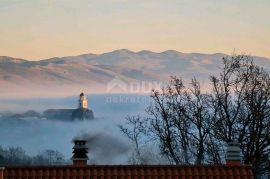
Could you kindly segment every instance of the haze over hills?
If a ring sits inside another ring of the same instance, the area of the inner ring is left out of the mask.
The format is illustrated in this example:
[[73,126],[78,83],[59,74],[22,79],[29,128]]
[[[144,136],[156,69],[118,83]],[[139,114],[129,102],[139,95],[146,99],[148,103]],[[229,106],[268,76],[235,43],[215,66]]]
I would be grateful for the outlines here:
[[[123,82],[127,84],[131,82],[137,83],[148,82],[159,82],[167,81],[170,75],[182,76],[185,79],[189,79],[195,76],[196,77],[207,84],[208,77],[212,74],[216,74],[221,63],[222,57],[226,56],[226,54],[217,53],[213,54],[189,53],[183,53],[176,51],[170,50],[159,53],[144,50],[139,52],[134,52],[126,49],[122,49],[102,54],[85,54],[76,56],[60,57],[53,58],[37,61],[30,61],[25,59],[21,59],[3,56],[0,57],[0,97],[15,97],[60,96],[73,95],[84,90],[87,93],[125,92],[130,92],[130,91],[117,88],[110,88],[108,92],[108,85],[113,82]],[[270,59],[259,57],[253,57],[257,64],[264,67],[268,70],[270,69]]]

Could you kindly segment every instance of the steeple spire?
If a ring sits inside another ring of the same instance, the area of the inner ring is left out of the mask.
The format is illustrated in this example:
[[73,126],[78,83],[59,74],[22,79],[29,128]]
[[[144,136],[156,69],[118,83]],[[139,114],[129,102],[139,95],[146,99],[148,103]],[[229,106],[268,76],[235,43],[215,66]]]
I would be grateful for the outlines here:
[[79,101],[79,108],[82,109],[87,109],[88,107],[88,99],[87,101],[86,97],[83,92],[80,94]]

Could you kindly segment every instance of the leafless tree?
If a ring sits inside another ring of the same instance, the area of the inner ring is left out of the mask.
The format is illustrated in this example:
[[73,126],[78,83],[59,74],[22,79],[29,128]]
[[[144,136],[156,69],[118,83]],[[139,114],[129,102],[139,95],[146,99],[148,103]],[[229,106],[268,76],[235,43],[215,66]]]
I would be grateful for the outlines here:
[[[142,117],[138,116],[128,116],[126,117],[127,123],[126,121],[126,126],[120,125],[119,126],[119,127],[123,134],[129,138],[131,142],[134,146],[134,150],[132,154],[131,163],[134,164],[146,164],[147,162],[142,155],[141,149],[143,144],[142,139],[147,133],[147,131],[145,125],[146,122]],[[130,127],[125,127],[128,126]]]
[[210,140],[210,129],[212,126],[213,113],[209,107],[210,103],[210,95],[201,93],[200,83],[194,78],[189,87],[185,87],[182,80],[176,77],[171,77],[171,82],[160,90],[153,90],[151,95],[152,103],[146,110],[149,116],[143,119],[136,117],[127,117],[128,125],[134,126],[130,129],[120,126],[121,131],[134,143],[138,156],[142,155],[141,154],[138,143],[139,138],[146,134],[152,139],[158,140],[160,151],[171,163],[180,164],[189,164],[193,163],[200,164],[205,163],[206,158],[207,144]]
[[57,165],[65,163],[65,159],[63,155],[59,151],[55,150],[51,150],[47,149],[49,150],[45,150],[41,152],[35,156],[33,157],[32,161],[33,165]]
[[232,55],[234,56],[224,58],[222,71],[218,77],[211,77],[211,81],[213,86],[212,101],[212,106],[215,110],[215,124],[212,133],[219,140],[223,142],[237,141],[240,143],[243,155],[243,162],[246,164],[252,164],[256,175],[262,173],[269,169],[270,137],[270,80],[269,73],[255,64],[250,56],[242,55]]
[[177,164],[186,163],[190,163],[190,158],[189,154],[190,142],[188,133],[190,128],[190,122],[186,120],[185,116],[182,114],[183,108],[185,104],[185,100],[188,96],[185,87],[182,81],[183,80],[173,77],[169,84],[160,91],[158,90],[153,90],[151,96],[153,103],[148,107],[147,112],[150,116],[148,119],[150,123],[149,129],[154,136],[159,142],[161,151],[163,155],[167,156],[169,160],[173,163]]
[[8,166],[11,165],[54,165],[66,163],[66,161],[64,157],[60,152],[53,150],[45,150],[41,152],[35,156],[30,156],[26,154],[25,150],[20,147],[10,147],[5,149],[0,146],[0,165]]
[[200,164],[204,163],[205,156],[206,156],[205,152],[207,147],[209,147],[205,144],[209,143],[210,139],[210,130],[213,125],[213,112],[209,106],[210,96],[207,94],[203,94],[200,87],[200,83],[194,78],[191,82],[191,87],[188,89],[189,93],[186,103],[183,109],[183,113],[188,121],[190,121],[191,125],[191,131],[189,132],[190,138],[192,142],[192,149],[194,150],[193,154],[194,154],[196,159],[195,162],[196,164]]
[[[180,78],[173,77],[167,86],[165,86],[160,90],[153,90],[151,95],[152,101],[151,105],[147,109],[148,116],[139,125],[148,130],[148,135],[158,141],[161,154],[167,157],[171,163],[180,164],[187,164],[194,163],[198,164],[209,163],[220,163],[224,162],[226,150],[226,144],[233,141],[237,141],[240,145],[243,156],[243,163],[252,165],[255,173],[257,176],[270,171],[270,153],[270,80],[269,73],[254,63],[252,57],[244,55],[234,55],[223,58],[223,64],[218,75],[209,77],[213,89],[207,93],[202,92],[199,82],[194,78],[187,87]],[[135,119],[133,124],[138,124]]]

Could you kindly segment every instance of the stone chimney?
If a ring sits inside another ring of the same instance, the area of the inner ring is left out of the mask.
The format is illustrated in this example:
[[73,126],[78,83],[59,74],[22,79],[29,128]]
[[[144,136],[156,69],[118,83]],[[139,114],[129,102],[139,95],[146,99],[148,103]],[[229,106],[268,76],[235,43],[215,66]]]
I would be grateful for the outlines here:
[[228,144],[226,158],[226,165],[232,166],[233,165],[241,165],[241,150],[239,146],[239,143],[235,142],[229,142]]
[[87,152],[88,148],[86,146],[86,141],[84,140],[74,140],[73,154],[72,158],[73,162],[73,166],[84,167],[82,166],[87,166],[88,155],[87,157],[88,150]]

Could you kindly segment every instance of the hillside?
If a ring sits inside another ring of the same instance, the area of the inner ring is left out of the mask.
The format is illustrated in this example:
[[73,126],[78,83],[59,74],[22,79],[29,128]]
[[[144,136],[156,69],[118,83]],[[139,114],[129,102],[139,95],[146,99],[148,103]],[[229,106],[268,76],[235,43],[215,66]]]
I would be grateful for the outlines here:
[[[115,79],[124,83],[137,82],[135,83],[150,82],[168,81],[170,75],[175,75],[183,77],[185,79],[189,79],[195,76],[206,83],[210,74],[215,74],[218,70],[222,57],[227,55],[218,53],[214,54],[186,53],[170,50],[159,53],[148,51],[133,52],[125,49],[123,49],[101,54],[85,54],[77,56],[59,57],[37,61],[32,61],[3,56],[0,57],[0,82],[1,86],[0,93],[0,97],[8,97],[12,96],[16,97],[43,96],[63,96],[72,94],[76,94],[81,91],[92,93],[121,92],[130,92],[122,89],[113,88],[108,90],[108,84]],[[270,59],[259,57],[254,57],[256,63],[266,68],[270,69]]]

